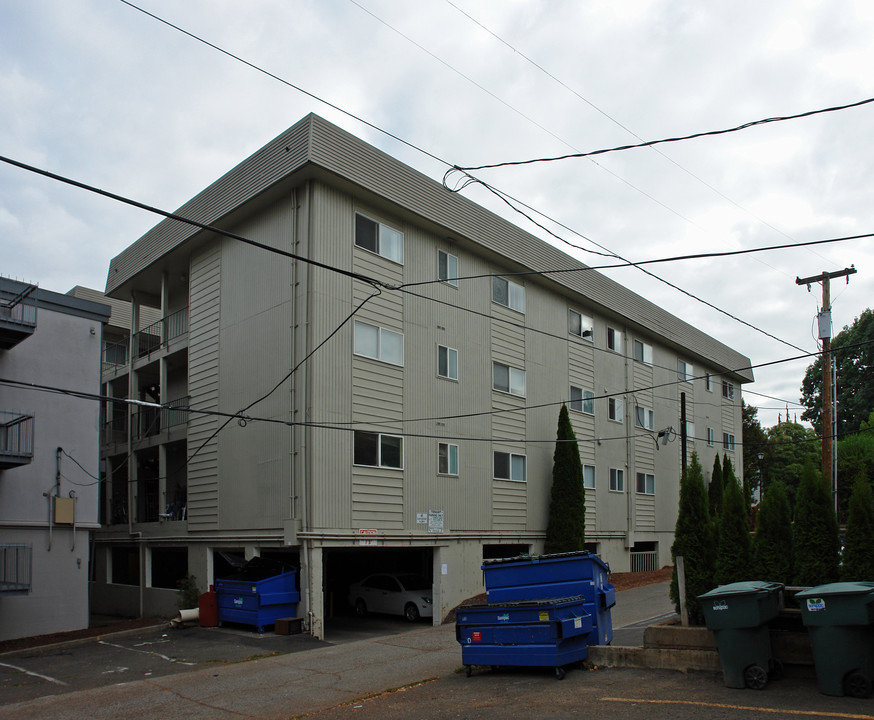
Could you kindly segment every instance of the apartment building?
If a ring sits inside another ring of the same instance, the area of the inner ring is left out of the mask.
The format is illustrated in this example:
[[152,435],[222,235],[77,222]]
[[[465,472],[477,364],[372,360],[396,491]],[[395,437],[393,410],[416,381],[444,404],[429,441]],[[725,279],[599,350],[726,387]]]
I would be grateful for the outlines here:
[[102,328],[110,312],[104,305],[44,290],[28,283],[0,278],[0,640],[85,628],[89,623],[89,553],[91,537],[98,525],[100,370]]
[[165,219],[110,262],[106,295],[131,305],[126,339],[105,348],[103,383],[106,394],[125,402],[108,402],[102,456],[106,462],[105,527],[96,538],[94,603],[101,611],[151,614],[175,609],[175,582],[190,572],[204,589],[239,559],[273,555],[300,566],[301,610],[313,635],[325,636],[325,621],[342,610],[347,585],[372,570],[416,571],[432,577],[435,623],[463,599],[482,591],[481,562],[485,558],[542,550],[548,512],[554,443],[560,404],[568,403],[584,463],[587,543],[617,570],[667,565],[676,517],[681,457],[681,400],[685,400],[686,441],[709,469],[717,452],[739,457],[741,385],[753,379],[748,358],[526,232],[314,114],[310,114],[178,209],[201,226]]

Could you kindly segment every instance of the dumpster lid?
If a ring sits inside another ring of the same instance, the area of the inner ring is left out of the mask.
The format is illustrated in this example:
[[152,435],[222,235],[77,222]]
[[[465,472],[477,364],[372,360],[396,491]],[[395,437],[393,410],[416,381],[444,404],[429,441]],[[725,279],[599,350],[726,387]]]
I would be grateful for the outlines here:
[[559,598],[549,598],[488,603],[462,606],[455,611],[458,613],[471,608],[480,609],[492,609],[497,611],[506,608],[552,607],[569,604],[581,604],[585,602],[585,597],[581,595]]
[[744,581],[721,585],[708,592],[698,596],[700,598],[710,598],[720,596],[743,595],[747,595],[777,591],[781,590],[785,587],[782,583],[778,583],[759,581]]
[[857,595],[861,594],[874,593],[874,582],[862,581],[864,582],[842,582],[830,583],[817,586],[796,593],[796,597],[805,598],[842,595]]
[[498,565],[503,563],[524,562],[536,563],[544,561],[551,561],[575,558],[590,558],[603,566],[606,571],[609,572],[609,565],[598,556],[587,551],[573,551],[569,552],[535,555],[520,555],[511,557],[488,559],[482,561],[483,569],[485,566]]
[[277,560],[255,556],[236,572],[220,579],[236,581],[257,582],[295,571],[296,567]]

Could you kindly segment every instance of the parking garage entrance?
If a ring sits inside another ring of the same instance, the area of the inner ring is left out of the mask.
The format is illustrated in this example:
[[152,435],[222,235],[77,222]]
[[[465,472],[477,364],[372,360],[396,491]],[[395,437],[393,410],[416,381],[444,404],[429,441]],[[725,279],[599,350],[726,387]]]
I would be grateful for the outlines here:
[[[329,641],[338,634],[354,633],[364,636],[394,632],[409,628],[411,624],[401,615],[390,615],[382,613],[368,613],[362,617],[357,615],[354,607],[349,601],[349,587],[372,574],[381,573],[396,575],[413,575],[428,579],[433,585],[433,548],[381,548],[364,547],[360,548],[323,548],[323,578],[325,639]],[[431,621],[423,619],[422,623]]]

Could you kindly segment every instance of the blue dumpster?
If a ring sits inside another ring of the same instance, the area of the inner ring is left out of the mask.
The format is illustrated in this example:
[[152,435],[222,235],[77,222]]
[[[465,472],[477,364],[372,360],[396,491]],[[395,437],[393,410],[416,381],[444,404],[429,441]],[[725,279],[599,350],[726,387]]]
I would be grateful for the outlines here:
[[239,572],[227,578],[215,580],[218,609],[218,623],[231,622],[255,626],[260,634],[266,626],[274,624],[277,619],[296,616],[296,611],[300,596],[297,587],[297,571],[295,567],[288,571],[284,566],[268,562],[257,562],[260,558],[255,558]]
[[584,596],[586,612],[592,617],[592,628],[586,644],[607,645],[612,641],[613,633],[610,609],[615,605],[615,588],[609,581],[610,567],[598,557],[586,551],[535,556],[523,556],[504,559],[484,561],[482,566],[488,602],[494,603],[563,598]]
[[503,666],[542,666],[553,667],[558,678],[563,679],[565,672],[563,666],[586,658],[588,651],[586,639],[592,628],[592,617],[585,611],[585,599],[581,596],[567,598],[498,603],[468,606],[458,609],[456,619],[456,637],[462,648],[462,660],[469,677],[474,665]]

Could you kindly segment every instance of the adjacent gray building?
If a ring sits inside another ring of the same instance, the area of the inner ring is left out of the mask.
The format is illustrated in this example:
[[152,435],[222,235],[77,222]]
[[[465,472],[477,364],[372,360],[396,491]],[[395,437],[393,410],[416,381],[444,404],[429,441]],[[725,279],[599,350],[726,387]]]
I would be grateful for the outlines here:
[[98,526],[100,382],[101,331],[110,311],[103,305],[41,289],[31,284],[0,278],[0,640],[85,628],[89,623],[89,556],[91,536]]
[[105,526],[96,539],[94,605],[100,611],[150,614],[175,610],[175,582],[191,572],[203,589],[241,558],[272,555],[300,565],[301,613],[316,636],[325,636],[325,623],[345,606],[345,586],[370,570],[412,570],[432,576],[436,623],[461,600],[482,591],[482,559],[542,550],[549,503],[555,432],[560,403],[569,404],[584,466],[588,545],[619,571],[669,564],[680,477],[680,398],[685,397],[688,443],[709,470],[715,454],[727,452],[740,474],[741,384],[753,380],[748,358],[526,232],[315,115],[309,115],[181,207],[179,215],[232,232],[258,246],[175,220],[163,221],[110,262],[105,295],[131,304],[126,328],[104,349],[104,393],[140,403],[107,402],[102,457],[106,460]]

